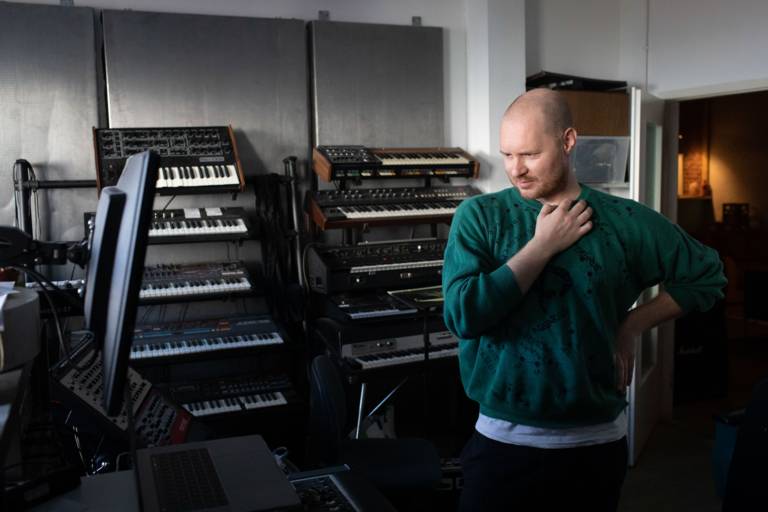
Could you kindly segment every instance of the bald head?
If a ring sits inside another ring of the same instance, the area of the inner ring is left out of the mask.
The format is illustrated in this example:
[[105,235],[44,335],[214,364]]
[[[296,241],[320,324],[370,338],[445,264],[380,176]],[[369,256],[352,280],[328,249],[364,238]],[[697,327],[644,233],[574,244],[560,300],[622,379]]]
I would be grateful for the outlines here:
[[561,93],[547,89],[534,89],[517,97],[506,110],[503,117],[503,122],[521,116],[536,116],[541,120],[545,131],[555,137],[560,138],[567,129],[573,126],[572,116],[568,104]]

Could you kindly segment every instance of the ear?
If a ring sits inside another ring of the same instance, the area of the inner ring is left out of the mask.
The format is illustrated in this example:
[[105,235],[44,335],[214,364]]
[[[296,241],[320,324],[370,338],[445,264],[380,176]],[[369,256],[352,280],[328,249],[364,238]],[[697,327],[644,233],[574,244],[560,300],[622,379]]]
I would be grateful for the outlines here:
[[568,127],[563,134],[563,148],[566,155],[570,155],[571,152],[575,146],[577,137],[577,133],[574,127]]

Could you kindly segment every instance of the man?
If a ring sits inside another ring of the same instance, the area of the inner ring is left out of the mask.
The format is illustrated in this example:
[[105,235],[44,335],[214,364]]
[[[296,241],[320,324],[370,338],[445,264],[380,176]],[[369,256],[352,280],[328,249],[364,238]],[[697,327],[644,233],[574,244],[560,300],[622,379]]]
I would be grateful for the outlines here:
[[[625,391],[632,378],[636,339],[647,329],[694,309],[706,310],[721,296],[725,282],[718,254],[694,240],[664,217],[640,204],[600,192],[579,184],[568,162],[577,137],[567,104],[559,93],[539,88],[517,98],[505,112],[501,126],[500,145],[508,178],[514,187],[463,202],[454,217],[445,254],[443,279],[445,324],[460,340],[460,372],[466,394],[481,405],[476,429],[462,453],[464,481],[460,510],[548,510],[561,505],[595,511],[616,509],[627,466]],[[642,291],[661,282],[665,290],[645,305],[629,310]]]

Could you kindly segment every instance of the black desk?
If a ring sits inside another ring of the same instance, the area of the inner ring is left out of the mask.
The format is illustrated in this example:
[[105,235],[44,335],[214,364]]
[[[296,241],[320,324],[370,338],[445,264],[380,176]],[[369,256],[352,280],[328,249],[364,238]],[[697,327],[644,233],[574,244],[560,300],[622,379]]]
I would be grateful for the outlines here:
[[[138,512],[139,506],[133,471],[121,471],[82,478],[80,487],[31,509],[35,512],[83,512],[87,511]],[[305,476],[334,474],[343,487],[344,491],[362,512],[396,512],[390,503],[369,483],[344,468],[327,468],[313,472],[300,474]]]

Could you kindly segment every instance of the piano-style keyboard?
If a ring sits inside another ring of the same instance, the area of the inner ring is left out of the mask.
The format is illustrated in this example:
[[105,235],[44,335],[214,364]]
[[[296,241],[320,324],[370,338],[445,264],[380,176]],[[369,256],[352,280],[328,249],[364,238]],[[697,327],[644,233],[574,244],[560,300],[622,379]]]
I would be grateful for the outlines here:
[[392,289],[400,287],[423,286],[440,283],[442,274],[443,258],[446,241],[433,238],[363,243],[353,246],[310,247],[307,254],[307,271],[309,284],[314,291],[321,293],[331,293],[381,288]]
[[161,194],[184,194],[204,192],[239,191],[244,189],[244,178],[231,125],[207,127],[144,128],[94,129],[97,169],[97,184],[99,188],[116,184],[128,157],[133,154],[152,149],[160,155],[160,164],[156,185],[157,192]]
[[195,417],[202,417],[228,413],[234,413],[287,405],[293,395],[293,388],[289,378],[285,375],[275,375],[258,378],[248,376],[244,377],[226,378],[197,382],[173,384],[168,390],[172,398]]
[[247,270],[242,262],[224,262],[222,263],[175,264],[161,264],[145,268],[139,298],[142,303],[174,302],[180,299],[187,300],[203,300],[251,293],[252,284]]
[[[192,208],[161,210],[153,211],[149,232],[149,244],[155,244],[189,242],[197,242],[239,240],[249,238],[250,223],[244,209],[237,207],[210,207],[206,208]],[[95,214],[88,211],[85,215],[85,232],[88,233]]]
[[190,165],[186,166],[163,166],[159,167],[156,189],[175,188],[183,188],[196,187],[200,188],[233,185],[239,186],[239,177],[235,165]]
[[[327,318],[317,321],[317,333],[333,352],[337,354],[351,370],[364,371],[409,365],[425,361],[424,346],[424,324],[421,318],[402,319],[397,322],[386,321],[361,323],[353,322],[349,323],[339,322]],[[458,355],[458,339],[448,331],[440,317],[430,317],[427,324],[429,351],[429,359],[445,359]]]
[[310,193],[308,203],[309,214],[315,223],[322,229],[353,227],[365,224],[376,225],[398,224],[419,222],[426,223],[449,223],[457,207],[463,200],[481,193],[478,189],[470,186],[452,187],[327,190]]
[[288,403],[283,394],[278,391],[273,392],[261,393],[255,393],[239,396],[229,397],[184,403],[180,404],[195,417],[207,416],[231,412],[241,412],[245,410],[249,410],[284,405]]
[[348,178],[358,179],[369,178],[398,178],[453,177],[476,178],[480,165],[475,158],[460,148],[369,148],[362,146],[319,146],[313,149],[313,168],[320,178],[326,181],[331,181]]
[[[366,355],[358,357],[350,358],[351,362],[363,370],[369,370],[384,367],[394,366],[425,361],[425,356],[423,346],[418,348],[403,349]],[[444,345],[428,347],[429,359],[436,359],[448,357],[452,357],[458,355],[458,342]]]
[[131,360],[144,362],[176,358],[244,349],[282,345],[284,340],[279,330],[269,316],[254,316],[219,320],[186,322],[182,324],[167,324],[140,326],[135,330],[130,355]]

